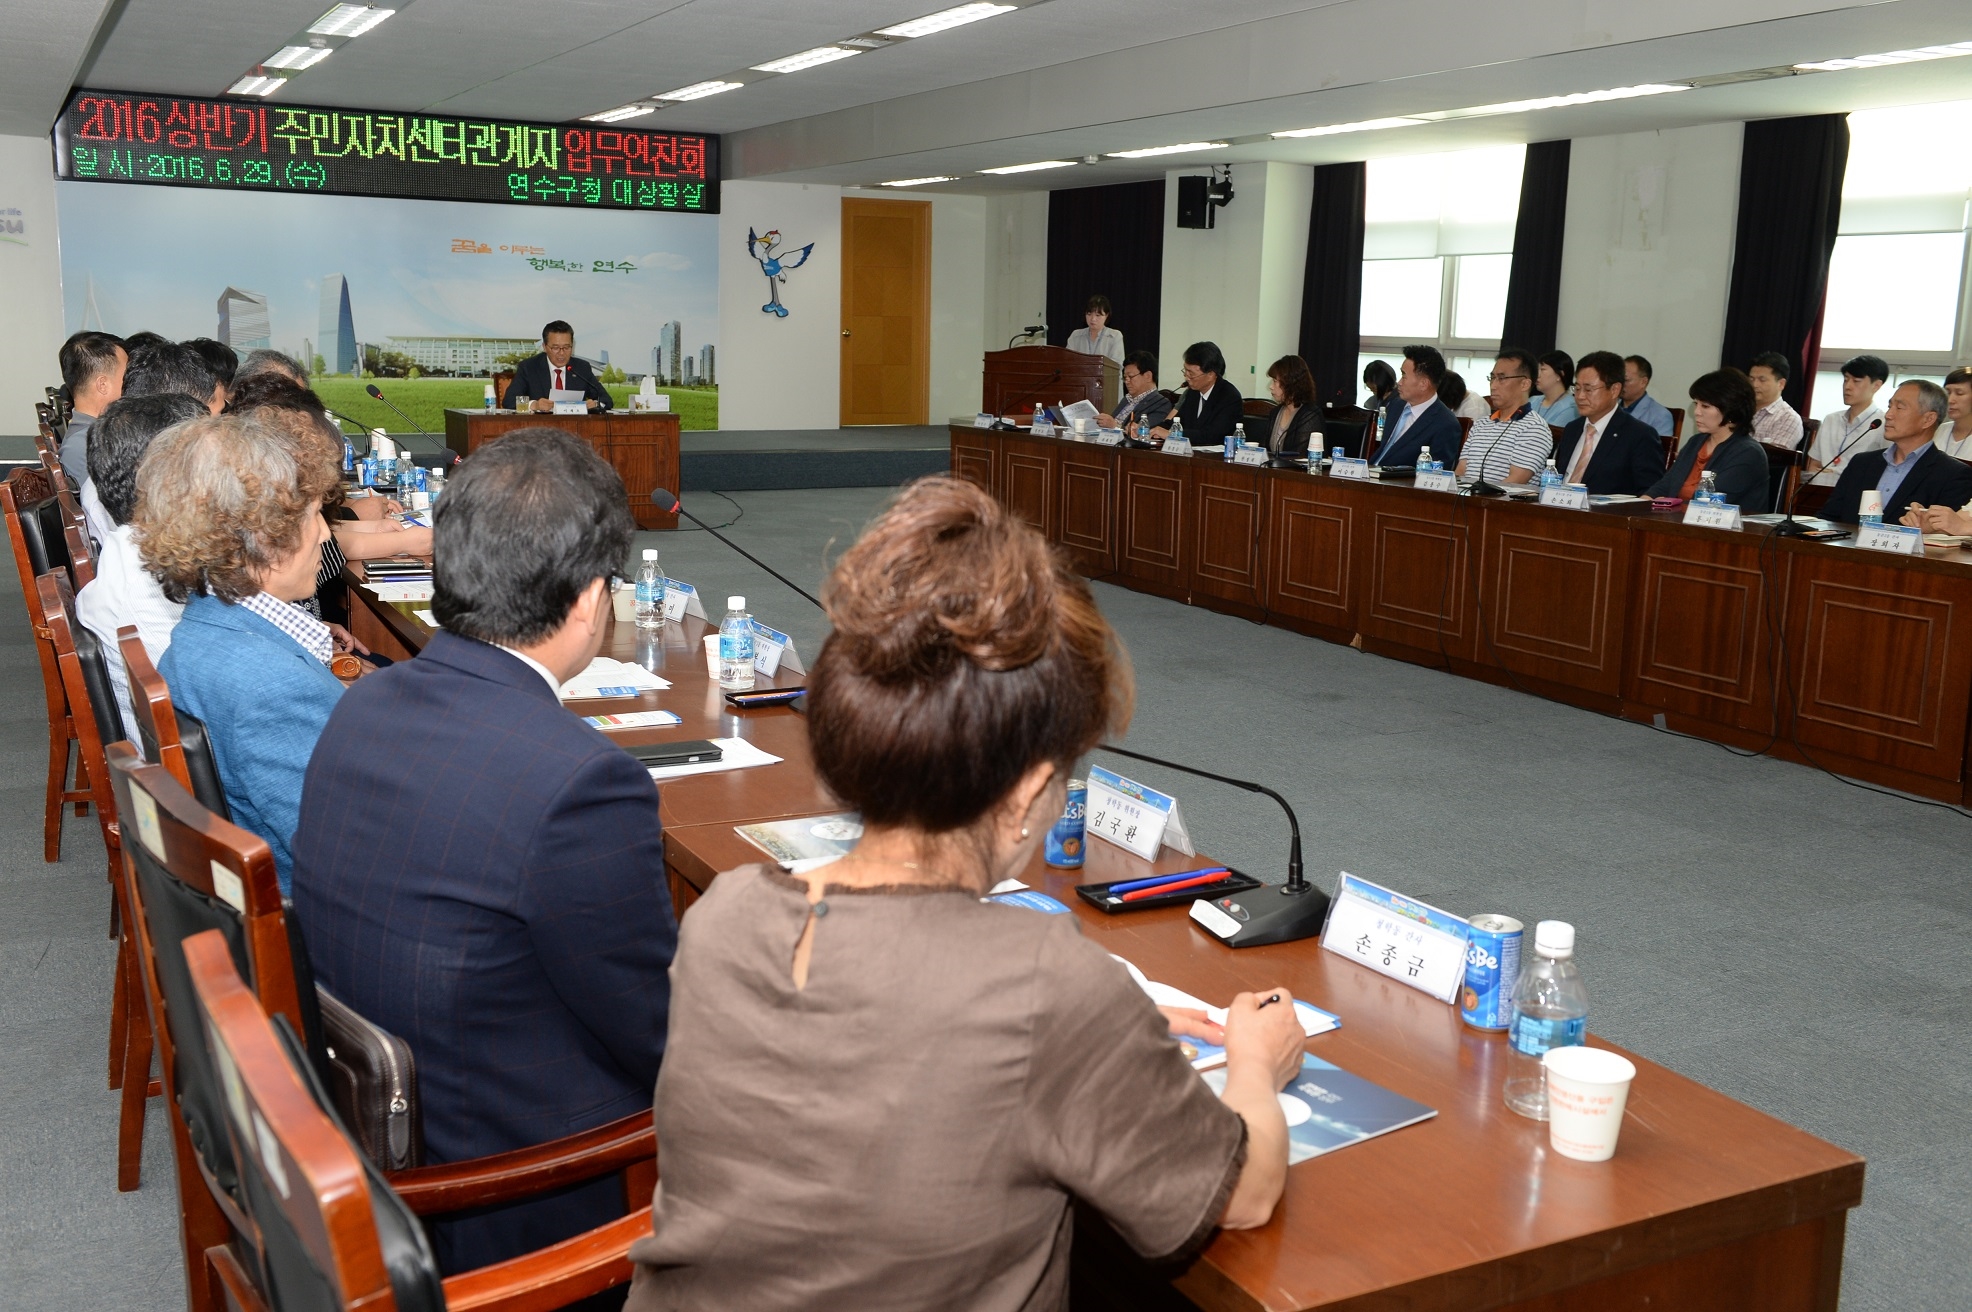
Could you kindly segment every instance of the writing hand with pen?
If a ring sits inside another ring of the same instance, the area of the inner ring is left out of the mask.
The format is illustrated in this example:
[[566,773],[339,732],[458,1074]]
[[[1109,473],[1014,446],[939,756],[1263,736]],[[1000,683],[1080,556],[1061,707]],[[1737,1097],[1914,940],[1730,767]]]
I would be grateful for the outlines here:
[[1219,1223],[1225,1229],[1255,1228],[1268,1223],[1285,1183],[1288,1129],[1277,1095],[1300,1071],[1305,1035],[1287,989],[1278,987],[1241,993],[1232,1000],[1224,1027],[1214,1024],[1201,1009],[1159,1007],[1173,1035],[1193,1037],[1226,1048],[1226,1085],[1220,1101],[1244,1119],[1248,1135],[1247,1161]]

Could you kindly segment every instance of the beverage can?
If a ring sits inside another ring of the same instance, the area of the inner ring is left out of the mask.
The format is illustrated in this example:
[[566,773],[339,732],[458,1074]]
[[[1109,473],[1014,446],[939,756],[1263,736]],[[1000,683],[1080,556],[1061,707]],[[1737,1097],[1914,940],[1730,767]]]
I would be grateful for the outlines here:
[[1066,807],[1062,815],[1049,830],[1045,842],[1044,860],[1047,865],[1064,868],[1080,868],[1084,863],[1086,851],[1085,825],[1087,794],[1086,781],[1077,779],[1068,782]]
[[1489,913],[1471,917],[1471,934],[1466,955],[1466,974],[1461,996],[1461,1016],[1465,1023],[1479,1029],[1504,1032],[1511,1027],[1513,986],[1519,975],[1524,926],[1519,920],[1500,914]]

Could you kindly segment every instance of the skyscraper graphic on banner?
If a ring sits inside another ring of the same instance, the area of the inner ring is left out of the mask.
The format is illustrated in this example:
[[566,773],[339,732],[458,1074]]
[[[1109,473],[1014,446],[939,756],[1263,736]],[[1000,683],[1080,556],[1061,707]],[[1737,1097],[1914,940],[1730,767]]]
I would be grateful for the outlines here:
[[324,276],[322,283],[318,333],[319,347],[327,372],[335,374],[350,374],[357,371],[358,352],[347,280],[341,273]]
[[218,318],[217,339],[239,352],[269,348],[271,344],[271,331],[267,297],[263,294],[228,286],[219,298],[217,304]]
[[660,330],[659,358],[657,371],[661,383],[675,384],[681,381],[682,351],[681,347],[682,327],[681,321],[673,320],[664,324]]
[[699,355],[698,381],[703,385],[710,386],[715,385],[715,346],[708,343],[701,347]]

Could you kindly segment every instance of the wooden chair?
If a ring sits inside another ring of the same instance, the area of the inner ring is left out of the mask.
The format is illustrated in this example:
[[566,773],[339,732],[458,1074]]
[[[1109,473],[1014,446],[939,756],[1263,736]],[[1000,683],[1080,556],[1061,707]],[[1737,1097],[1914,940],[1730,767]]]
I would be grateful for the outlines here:
[[1271,420],[1278,407],[1273,401],[1263,398],[1244,398],[1242,406],[1243,418],[1258,418]]
[[1674,442],[1681,442],[1682,432],[1686,411],[1680,407],[1672,407],[1668,409],[1673,419],[1673,428],[1671,437]]
[[504,404],[507,391],[515,376],[514,372],[510,371],[492,373],[491,380],[495,389],[495,406]]
[[633,1272],[627,1249],[652,1230],[649,1204],[608,1225],[522,1257],[443,1280],[413,1211],[362,1156],[331,1111],[286,1018],[270,1018],[242,980],[224,937],[211,930],[186,939],[183,953],[211,1065],[222,1074],[232,1158],[239,1163],[243,1207],[260,1241],[264,1273],[256,1280],[229,1246],[216,1245],[201,1255],[206,1270],[242,1312],[271,1312],[272,1308],[359,1309],[369,1312],[522,1312],[563,1307],[627,1282]]
[[1461,445],[1468,439],[1474,420],[1468,416],[1459,416],[1458,421],[1461,433]]
[[[74,786],[69,785],[71,750],[77,741],[76,729],[39,597],[37,578],[59,562],[51,561],[40,510],[53,502],[53,484],[42,470],[19,468],[0,481],[0,510],[3,514],[42,671],[49,730],[49,745],[44,804],[44,861],[59,863],[65,807],[73,805],[78,816],[86,815],[92,795],[86,764],[78,756]],[[67,565],[65,543],[60,564]]]
[[189,713],[174,708],[166,684],[156,670],[134,626],[123,626],[118,630],[119,650],[124,664],[136,737],[145,759],[161,765],[207,809],[222,819],[231,820],[230,809],[203,723]]

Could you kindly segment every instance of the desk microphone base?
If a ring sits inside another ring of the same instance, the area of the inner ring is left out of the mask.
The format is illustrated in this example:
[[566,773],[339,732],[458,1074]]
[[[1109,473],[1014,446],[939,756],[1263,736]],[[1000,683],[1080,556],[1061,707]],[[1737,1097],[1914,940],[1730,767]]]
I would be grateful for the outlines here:
[[1325,925],[1331,898],[1311,884],[1304,884],[1298,893],[1283,885],[1270,885],[1208,901],[1193,902],[1190,919],[1227,946],[1236,948],[1289,942],[1318,936]]
[[1814,530],[1814,526],[1790,517],[1775,523],[1768,530],[1769,535],[1783,537],[1795,537],[1802,536]]

